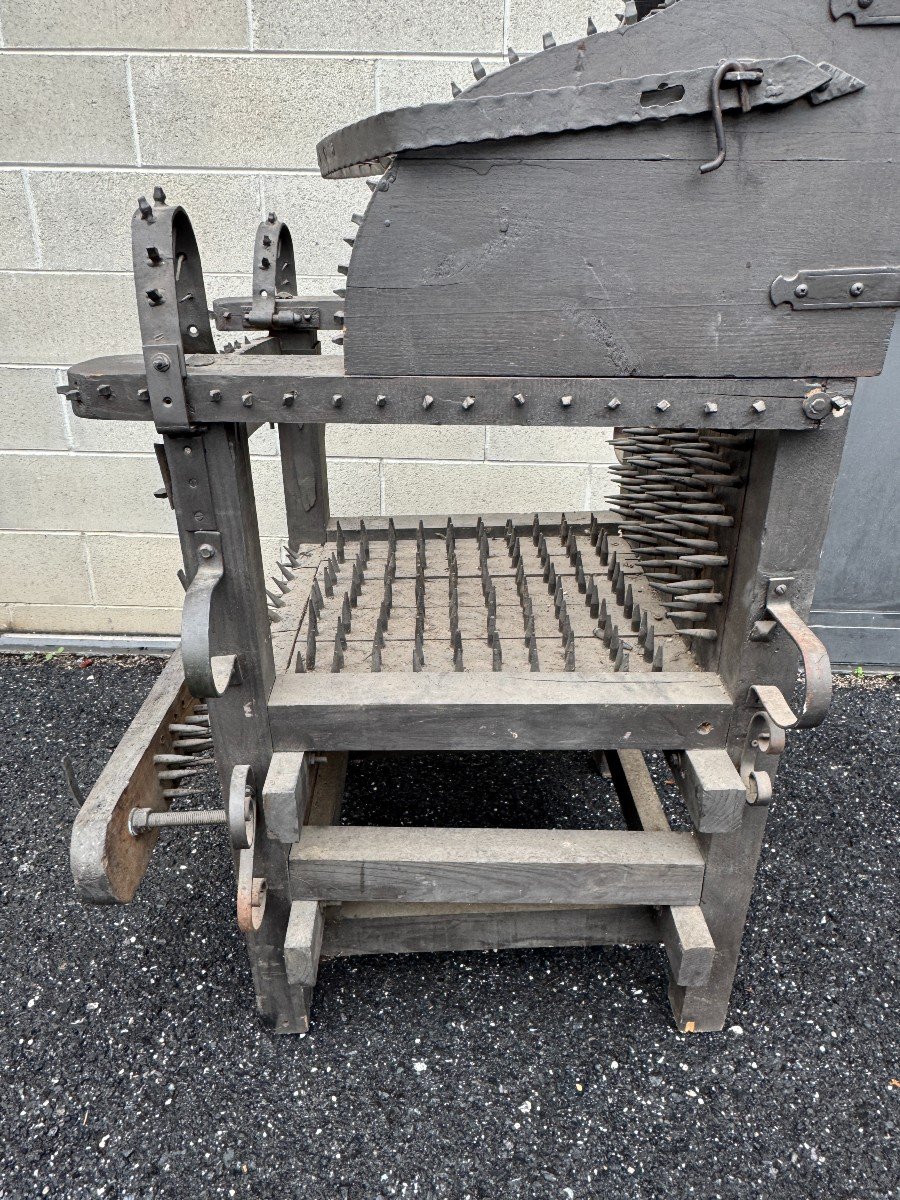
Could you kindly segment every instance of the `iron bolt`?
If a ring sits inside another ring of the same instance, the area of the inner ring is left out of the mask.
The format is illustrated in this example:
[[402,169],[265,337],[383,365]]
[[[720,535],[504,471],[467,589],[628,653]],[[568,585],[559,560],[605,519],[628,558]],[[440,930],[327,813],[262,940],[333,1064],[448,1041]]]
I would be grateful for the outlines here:
[[199,547],[198,552],[201,558],[208,560],[215,557],[215,550],[213,546],[207,543],[204,543]]
[[864,292],[864,284],[858,281],[853,283],[849,289],[851,296],[858,297]]
[[851,401],[842,396],[838,395],[831,398],[831,406],[834,412],[841,415],[851,407]]
[[808,295],[809,289],[807,284],[801,282],[795,289],[795,296],[802,299]]
[[659,401],[656,405],[656,409],[661,412],[667,411],[671,406],[670,402],[664,399]]
[[152,364],[155,369],[160,372],[165,372],[169,370],[171,366],[171,361],[167,355],[163,354],[158,354],[152,359]]
[[718,410],[718,403],[710,401],[705,404],[704,409],[705,414],[710,415],[715,414]]
[[758,399],[752,404],[752,408],[757,414],[761,414],[766,411],[767,406],[764,400]]
[[810,395],[805,398],[802,405],[804,413],[811,419],[820,420],[828,413],[830,405],[829,397],[824,392],[818,392]]
[[247,392],[242,397],[242,405],[247,408],[253,407],[253,396],[252,392]]
[[777,584],[774,590],[777,596],[784,596],[787,592],[787,584]]

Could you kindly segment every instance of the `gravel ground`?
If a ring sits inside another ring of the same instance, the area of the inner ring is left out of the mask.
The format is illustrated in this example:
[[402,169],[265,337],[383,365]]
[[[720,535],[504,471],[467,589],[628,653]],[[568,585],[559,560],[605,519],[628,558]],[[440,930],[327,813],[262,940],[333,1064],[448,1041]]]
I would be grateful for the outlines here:
[[[187,1198],[239,1196],[363,1200],[387,1197],[512,1200],[667,1197],[879,1200],[900,1195],[896,1139],[900,1094],[897,1016],[897,758],[900,687],[886,680],[845,681],[823,728],[789,738],[726,1033],[682,1037],[668,1020],[662,952],[647,947],[370,958],[323,963],[309,1036],[274,1039],[255,1020],[249,968],[234,920],[230,858],[220,830],[175,835],[158,849],[136,902],[127,909],[85,908],[75,900],[67,866],[73,805],[60,781],[59,758],[68,751],[83,787],[91,783],[161,666],[152,660],[0,659],[0,783],[4,798],[0,985],[2,1158],[0,1197]],[[351,764],[345,820],[601,826],[610,811],[609,789],[583,755],[446,757],[424,772],[413,759]]]

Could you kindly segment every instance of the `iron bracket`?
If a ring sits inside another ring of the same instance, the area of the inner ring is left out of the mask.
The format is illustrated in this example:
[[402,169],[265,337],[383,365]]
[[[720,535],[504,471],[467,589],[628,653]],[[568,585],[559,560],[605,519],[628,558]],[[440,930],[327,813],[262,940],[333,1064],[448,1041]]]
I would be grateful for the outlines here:
[[294,254],[292,240],[288,227],[271,212],[258,228],[255,241],[252,280],[253,299],[251,308],[246,318],[246,324],[255,329],[271,329],[275,323],[276,300],[279,295],[294,296],[297,290]]
[[[774,620],[794,643],[801,655],[805,678],[805,692],[803,706],[799,715],[793,711],[779,688],[771,685],[753,685],[750,689],[750,698],[759,702],[772,723],[784,729],[808,728],[819,724],[824,718],[830,706],[832,691],[832,678],[830,661],[825,646],[798,615],[787,598],[790,585],[794,582],[793,577],[773,577],[768,580],[765,616]],[[756,624],[754,632],[767,623],[763,621]]]
[[862,26],[893,25],[900,25],[900,0],[830,0],[830,9],[832,17],[837,20],[846,15],[850,16],[856,25]]
[[773,305],[788,303],[796,310],[849,309],[883,308],[900,306],[900,266],[878,266],[880,267],[838,268],[811,270],[802,270],[791,276],[779,275],[773,282],[769,290]]
[[211,610],[213,594],[224,576],[221,535],[214,531],[197,531],[192,534],[197,557],[197,565],[185,596],[182,619],[181,651],[186,683],[190,692],[198,699],[221,696],[231,684],[239,680],[238,660],[235,654],[212,655],[210,642]]

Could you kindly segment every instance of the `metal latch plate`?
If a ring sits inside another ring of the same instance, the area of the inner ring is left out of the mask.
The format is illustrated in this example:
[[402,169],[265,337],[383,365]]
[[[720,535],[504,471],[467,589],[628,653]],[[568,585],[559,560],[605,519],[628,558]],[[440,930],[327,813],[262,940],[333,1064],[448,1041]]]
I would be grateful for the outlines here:
[[857,25],[900,25],[900,0],[830,0],[831,15],[836,20],[845,15],[849,15]]
[[819,270],[804,270],[790,276],[779,275],[772,283],[770,293],[773,305],[788,303],[796,310],[900,307],[900,266],[881,266],[880,267],[838,268]]

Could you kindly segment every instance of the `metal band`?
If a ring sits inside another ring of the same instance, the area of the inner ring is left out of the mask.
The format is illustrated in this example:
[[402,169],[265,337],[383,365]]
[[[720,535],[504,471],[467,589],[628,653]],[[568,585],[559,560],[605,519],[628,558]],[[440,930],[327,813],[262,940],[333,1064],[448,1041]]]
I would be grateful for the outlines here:
[[204,531],[193,534],[197,550],[198,564],[185,596],[182,617],[182,639],[181,648],[185,679],[191,694],[198,698],[220,697],[234,679],[237,663],[236,654],[214,656],[210,649],[211,609],[213,594],[224,575],[220,533],[211,531]]
[[[457,99],[446,103],[433,103],[376,114],[341,129],[318,143],[317,152],[321,173],[328,178],[356,177],[383,173],[394,155],[405,151],[619,125],[709,113],[713,103],[712,86],[719,64],[688,71],[679,71],[564,88]],[[755,59],[743,65],[764,69],[763,83],[751,89],[749,103],[752,108],[781,107],[830,84],[831,74],[801,56],[793,55],[778,59]],[[741,108],[741,95],[730,90],[721,96],[722,109]],[[659,93],[669,89],[684,89],[683,97],[670,103],[660,102]]]

